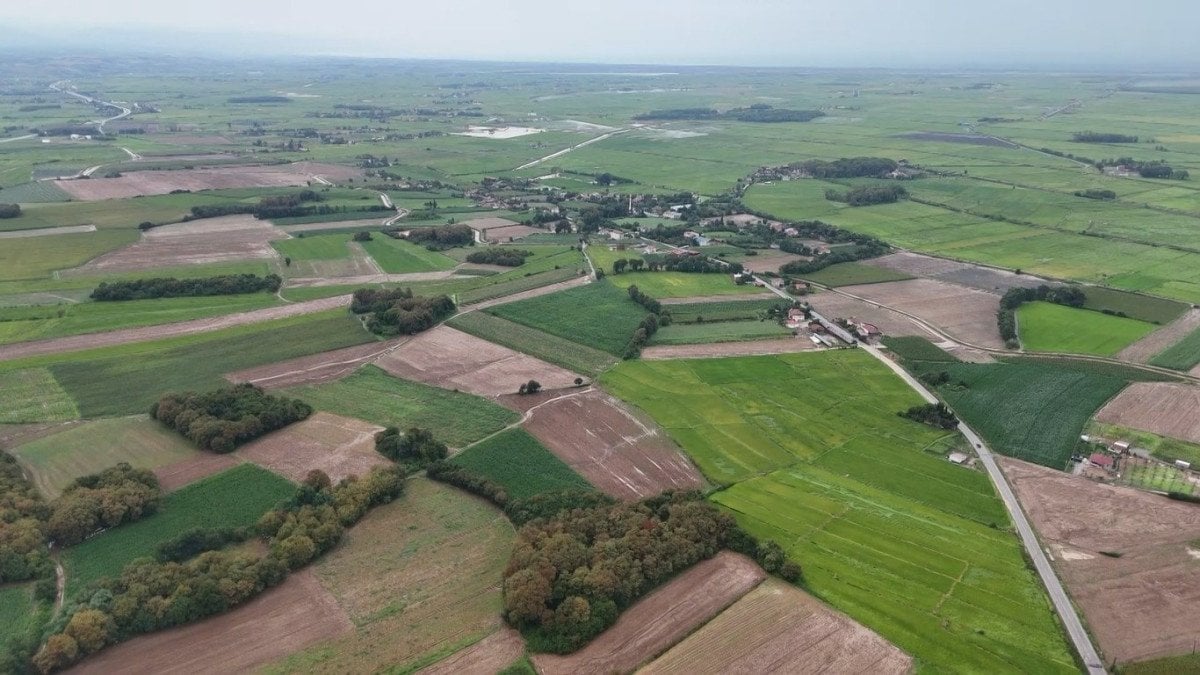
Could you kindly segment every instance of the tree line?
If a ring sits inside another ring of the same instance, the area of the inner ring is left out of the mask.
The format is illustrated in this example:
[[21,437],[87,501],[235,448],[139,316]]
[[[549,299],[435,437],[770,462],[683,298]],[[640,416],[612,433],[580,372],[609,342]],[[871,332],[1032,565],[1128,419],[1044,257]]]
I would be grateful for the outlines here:
[[1082,307],[1086,302],[1086,294],[1081,288],[1073,286],[1060,286],[1052,287],[1044,284],[1034,288],[1014,287],[1005,292],[1000,301],[1000,308],[997,314],[998,331],[1010,349],[1019,347],[1018,333],[1015,312],[1025,302],[1043,301],[1078,308]]
[[406,334],[415,334],[430,328],[452,315],[457,310],[454,303],[447,295],[431,296],[414,296],[411,289],[368,289],[357,289],[352,295],[351,312],[355,314],[366,315],[366,324],[369,330],[384,337]]
[[670,325],[671,321],[670,313],[664,309],[660,302],[644,293],[636,285],[632,285],[627,288],[629,298],[644,308],[649,312],[636,327],[623,353],[623,358],[628,359],[637,358],[652,336],[656,333],[660,326]]
[[792,261],[780,267],[780,273],[786,276],[801,276],[811,274],[835,264],[850,262],[878,257],[890,252],[890,247],[882,241],[869,238],[852,246],[840,247],[827,253],[818,255],[807,261],[803,260]]
[[474,244],[474,233],[472,229],[465,225],[458,224],[424,228],[413,228],[402,235],[395,231],[384,232],[391,236],[424,245],[428,250],[439,251],[457,247],[470,246]]
[[907,189],[899,185],[891,185],[887,186],[860,186],[854,187],[844,192],[831,189],[825,191],[824,195],[827,200],[845,203],[851,206],[865,206],[878,204],[893,203],[908,197]]
[[1115,191],[1105,189],[1091,188],[1074,192],[1075,196],[1091,199],[1104,200],[1113,200],[1117,198]]
[[246,294],[266,291],[273,293],[279,290],[283,278],[273,273],[263,277],[253,274],[237,274],[198,278],[179,279],[175,278],[152,278],[123,281],[103,282],[91,293],[90,298],[97,301],[122,301],[158,298],[189,297]]
[[938,402],[909,407],[906,411],[898,413],[899,416],[921,423],[941,429],[948,430],[956,429],[959,423],[958,419],[943,402]]
[[68,604],[51,625],[50,636],[30,661],[42,674],[64,669],[93,653],[138,635],[176,626],[226,611],[281,583],[290,574],[334,547],[347,529],[374,507],[394,500],[403,493],[405,473],[399,466],[375,467],[363,478],[350,477],[334,485],[322,471],[311,471],[293,498],[265,514],[253,529],[269,548],[265,555],[225,549],[228,539],[222,532],[209,535],[192,532],[189,536],[194,548],[214,547],[182,561],[170,553],[163,559],[141,558],[128,564],[118,577],[99,581]]
[[1075,132],[1072,138],[1073,142],[1088,143],[1138,143],[1138,136],[1128,135],[1116,133],[1104,133],[1091,131]]
[[151,407],[150,416],[177,431],[203,449],[219,453],[229,453],[241,444],[309,417],[313,411],[312,407],[303,401],[268,394],[253,384],[245,383],[204,393],[188,392],[181,394],[169,393],[164,395]]
[[531,251],[504,247],[489,247],[483,250],[473,251],[467,255],[466,261],[475,264],[487,264],[511,267],[517,267],[523,265],[526,259],[534,254]]
[[0,452],[0,584],[46,578],[50,579],[50,598],[54,595],[53,570],[45,540],[45,522],[49,517],[51,509],[31,481],[26,478],[23,469],[14,457],[4,452]]
[[798,163],[790,164],[787,168],[803,171],[814,178],[825,179],[838,179],[868,177],[882,177],[898,168],[899,164],[895,161],[887,158],[877,157],[853,157],[829,161],[816,159]]
[[197,205],[190,208],[190,213],[183,218],[184,222],[200,219],[242,214],[251,215],[260,220],[318,215],[328,215],[352,212],[375,213],[389,210],[381,204],[354,207],[323,205],[312,205],[311,202],[324,202],[324,196],[314,190],[303,190],[295,194],[262,197],[257,204],[234,203]]

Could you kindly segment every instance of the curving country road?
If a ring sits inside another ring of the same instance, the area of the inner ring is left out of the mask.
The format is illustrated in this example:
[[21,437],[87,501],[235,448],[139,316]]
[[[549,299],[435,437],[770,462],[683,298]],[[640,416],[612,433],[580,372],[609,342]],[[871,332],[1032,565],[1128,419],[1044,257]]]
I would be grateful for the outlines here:
[[115,121],[132,115],[132,109],[117,104],[113,102],[103,101],[62,87],[67,80],[64,80],[50,84],[49,88],[60,93],[72,96],[92,105],[99,104],[122,111],[117,115],[102,120],[98,120],[91,122],[97,125],[97,129],[102,135],[104,132],[104,125],[109,122]]

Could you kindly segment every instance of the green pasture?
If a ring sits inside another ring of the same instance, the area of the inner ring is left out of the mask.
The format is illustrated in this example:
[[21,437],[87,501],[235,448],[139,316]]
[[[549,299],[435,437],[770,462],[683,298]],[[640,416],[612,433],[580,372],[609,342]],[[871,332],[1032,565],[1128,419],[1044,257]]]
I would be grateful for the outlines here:
[[139,236],[136,230],[99,230],[94,232],[53,235],[0,240],[0,281],[48,278],[54,272],[79,266],[98,256],[135,242]]
[[1021,344],[1026,350],[1111,356],[1155,330],[1156,326],[1147,322],[1044,302],[1030,302],[1022,305],[1017,311],[1017,317]]
[[66,421],[80,418],[80,412],[73,398],[60,384],[48,368],[29,368],[24,370],[0,371],[0,424],[10,424]]
[[1183,371],[1189,370],[1200,363],[1200,329],[1196,329],[1177,342],[1151,358],[1149,362],[1154,365],[1170,368]]
[[365,366],[347,378],[324,384],[301,386],[285,390],[287,394],[305,401],[320,410],[362,419],[387,427],[395,426],[402,429],[416,427],[429,429],[437,439],[453,447],[462,447],[498,431],[520,418],[516,413],[473,395],[447,390],[392,376],[375,366]]
[[544,447],[538,440],[522,429],[516,428],[507,430],[476,443],[453,457],[452,462],[499,483],[506,491],[510,499],[522,499],[546,492],[568,489],[591,489],[591,485],[561,460]]
[[675,323],[695,323],[761,319],[769,309],[786,301],[775,296],[765,299],[722,300],[707,302],[685,303],[664,305]]
[[669,298],[681,298],[762,293],[763,289],[750,284],[734,284],[731,274],[715,273],[690,273],[661,271],[657,272],[644,272],[628,272],[607,277],[616,287],[625,288],[635,284],[644,293],[656,299]]
[[593,348],[616,355],[623,352],[633,333],[648,312],[629,298],[626,292],[605,281],[601,281],[565,291],[500,305],[484,310],[489,314]]
[[1086,299],[1084,308],[1099,311],[1108,311],[1114,313],[1122,313],[1130,318],[1162,325],[1169,323],[1177,318],[1188,309],[1188,305],[1180,302],[1098,286],[1089,286],[1084,288]]
[[912,279],[911,275],[887,268],[855,262],[848,262],[830,266],[812,273],[801,275],[802,279],[826,286],[831,287],[847,286],[851,285],[879,283]]
[[456,316],[446,323],[452,327],[503,346],[522,352],[582,374],[595,376],[615,363],[617,359],[612,354],[498,317],[483,311],[475,311]]
[[271,244],[281,255],[289,257],[295,262],[318,260],[332,260],[348,258],[352,255],[349,245],[352,235],[345,233],[340,234],[328,234],[310,235],[275,241]]
[[651,337],[650,345],[674,345],[740,341],[788,337],[793,334],[791,330],[772,320],[744,320],[685,324],[677,322],[661,328]]
[[376,234],[371,241],[361,243],[363,247],[386,273],[393,274],[446,270],[451,269],[458,263],[454,260],[437,252],[429,251],[422,246]]
[[234,527],[254,525],[262,514],[295,492],[295,485],[278,475],[252,464],[242,464],[217,474],[201,479],[166,496],[157,513],[136,522],[112,529],[65,550],[62,557],[67,579],[67,597],[72,597],[100,579],[118,575],[125,565],[137,558],[152,556],[160,543],[191,529],[209,527]]

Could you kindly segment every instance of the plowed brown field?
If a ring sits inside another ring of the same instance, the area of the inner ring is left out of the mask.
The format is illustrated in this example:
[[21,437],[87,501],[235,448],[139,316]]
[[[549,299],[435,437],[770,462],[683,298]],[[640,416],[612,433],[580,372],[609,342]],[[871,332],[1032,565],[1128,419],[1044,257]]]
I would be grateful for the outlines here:
[[537,670],[544,675],[598,675],[619,672],[629,672],[666,650],[731,605],[762,581],[766,575],[754,562],[743,556],[723,550],[712,558],[697,564],[627,609],[613,626],[594,639],[583,648],[567,656],[542,654],[532,657]]
[[202,478],[215,474],[241,463],[241,459],[232,455],[201,452],[194,457],[153,469],[154,474],[158,479],[162,490],[166,492],[173,491]]
[[310,163],[298,163],[278,166],[237,166],[174,170],[132,171],[115,178],[91,178],[84,180],[58,180],[53,183],[78,200],[87,201],[128,198],[146,195],[167,194],[177,190],[199,191],[215,189],[302,186],[309,184],[318,175],[334,180],[340,180],[359,175],[358,171],[344,166]]
[[392,463],[374,450],[374,435],[384,428],[363,421],[318,411],[309,418],[251,442],[236,451],[239,456],[295,481],[300,481],[312,470],[322,470],[334,483],[352,475],[363,476],[374,466]]
[[269,260],[277,258],[278,254],[269,243],[274,240],[288,238],[286,234],[265,221],[256,220],[252,216],[238,215],[162,226],[145,232],[139,241],[114,251],[104,254],[65,274],[87,274],[135,271],[157,268],[246,260]]
[[837,290],[913,315],[953,337],[973,345],[991,348],[1003,348],[995,319],[999,308],[999,297],[994,294],[955,284],[927,279],[911,280],[843,287]]
[[1140,382],[1133,383],[1105,405],[1095,416],[1098,421],[1145,431],[1159,435],[1200,444],[1200,387],[1180,384]]
[[525,646],[524,640],[518,632],[510,628],[503,628],[471,646],[418,672],[419,675],[494,675],[523,656]]
[[234,383],[249,382],[266,389],[272,389],[330,382],[347,376],[364,364],[371,361],[388,350],[409,339],[405,337],[384,342],[373,342],[284,361],[226,374],[224,378]]

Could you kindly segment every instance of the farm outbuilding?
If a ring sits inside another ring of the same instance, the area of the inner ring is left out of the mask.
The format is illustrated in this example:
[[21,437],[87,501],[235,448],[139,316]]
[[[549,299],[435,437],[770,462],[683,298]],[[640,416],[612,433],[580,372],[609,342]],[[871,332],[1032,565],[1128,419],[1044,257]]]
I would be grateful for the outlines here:
[[1114,465],[1114,459],[1110,456],[1103,453],[1093,453],[1089,458],[1089,462],[1093,465],[1108,470],[1112,470]]

